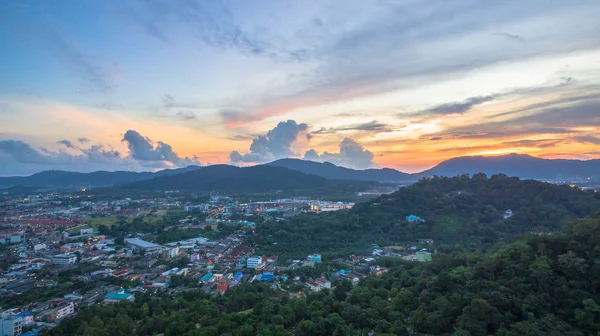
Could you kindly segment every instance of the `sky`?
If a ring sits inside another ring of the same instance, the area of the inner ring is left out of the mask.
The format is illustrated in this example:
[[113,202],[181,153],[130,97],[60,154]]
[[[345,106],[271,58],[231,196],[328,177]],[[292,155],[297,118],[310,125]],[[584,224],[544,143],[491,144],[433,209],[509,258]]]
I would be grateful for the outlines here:
[[452,157],[471,155],[527,154],[544,158],[594,159],[600,157],[600,1],[524,0],[520,1],[438,0],[345,0],[251,1],[89,0],[21,1],[0,1],[0,175],[25,175],[49,169],[89,172],[97,170],[153,170],[199,164],[251,165],[289,157],[331,162],[352,168],[389,167],[408,172],[418,172]]

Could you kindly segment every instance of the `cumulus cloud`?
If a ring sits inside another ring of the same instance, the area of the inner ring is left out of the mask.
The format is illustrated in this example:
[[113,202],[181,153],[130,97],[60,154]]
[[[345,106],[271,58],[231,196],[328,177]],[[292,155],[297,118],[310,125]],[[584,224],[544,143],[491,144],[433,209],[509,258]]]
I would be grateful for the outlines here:
[[291,149],[299,136],[305,135],[308,128],[308,124],[302,123],[298,124],[293,120],[288,120],[280,123],[266,134],[254,138],[250,147],[250,152],[243,154],[237,151],[231,152],[229,158],[232,163],[244,162],[255,163],[265,162],[281,158],[284,158],[299,155]]
[[0,151],[10,156],[15,160],[20,163],[28,163],[39,164],[46,163],[50,162],[50,158],[39,151],[35,149],[28,144],[22,141],[18,140],[4,140],[0,142]]
[[101,145],[95,145],[88,148],[73,147],[80,153],[72,154],[67,152],[63,149],[54,152],[44,148],[35,148],[29,144],[19,140],[4,140],[0,142],[0,175],[25,175],[39,172],[45,170],[63,170],[70,171],[89,172],[99,170],[143,170],[169,167],[163,162],[154,162],[153,165],[145,165],[140,163],[132,158],[124,157],[118,152],[113,149],[108,149]]
[[24,175],[39,172],[45,170],[60,170],[86,172],[101,170],[130,170],[135,171],[161,169],[176,166],[199,165],[200,163],[197,157],[188,158],[178,156],[171,146],[163,142],[157,142],[156,145],[148,138],[130,129],[125,134],[123,141],[127,143],[130,150],[130,154],[124,154],[110,146],[99,144],[88,146],[81,145],[90,140],[86,138],[78,138],[79,146],[68,140],[61,140],[57,143],[73,150],[69,152],[63,148],[54,151],[43,148],[36,148],[29,144],[20,140],[0,140],[0,175]]
[[159,141],[155,144],[150,138],[143,136],[135,130],[128,130],[124,135],[122,141],[126,143],[130,151],[130,155],[133,159],[145,161],[164,161],[169,162],[175,165],[180,166],[195,164],[200,164],[197,157],[190,158],[186,157],[180,157],[172,148],[169,144]]
[[326,152],[319,154],[316,150],[311,149],[306,152],[304,158],[307,160],[323,162],[327,161],[341,166],[359,169],[366,169],[374,166],[373,160],[374,154],[354,140],[346,137],[339,145],[339,153],[332,153]]

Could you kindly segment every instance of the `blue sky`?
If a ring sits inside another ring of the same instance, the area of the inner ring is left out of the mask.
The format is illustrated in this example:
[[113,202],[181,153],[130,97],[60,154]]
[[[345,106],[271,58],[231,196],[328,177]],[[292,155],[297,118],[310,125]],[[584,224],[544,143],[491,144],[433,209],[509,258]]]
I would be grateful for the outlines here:
[[600,94],[598,81],[600,72],[600,2],[592,1],[308,1],[83,1],[7,1],[0,3],[0,46],[4,51],[0,66],[0,175],[23,175],[46,169],[88,170],[147,170],[197,163],[255,164],[283,157],[308,158],[358,168],[386,166],[414,172],[454,156],[526,153],[540,157],[589,159],[600,157]]

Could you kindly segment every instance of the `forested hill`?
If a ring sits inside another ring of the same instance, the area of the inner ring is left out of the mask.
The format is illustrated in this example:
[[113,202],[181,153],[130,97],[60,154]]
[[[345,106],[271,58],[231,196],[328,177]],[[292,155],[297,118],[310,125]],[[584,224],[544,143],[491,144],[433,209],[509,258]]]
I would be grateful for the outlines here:
[[414,181],[418,180],[418,176],[401,172],[394,169],[387,168],[373,169],[357,170],[335,165],[331,163],[327,162],[320,163],[307,160],[293,159],[290,158],[286,159],[281,159],[267,164],[267,165],[287,168],[293,170],[300,171],[304,173],[317,175],[328,179],[341,180],[375,181],[386,182],[401,182]]
[[438,253],[429,264],[414,263],[388,259],[378,261],[391,269],[381,277],[370,276],[354,287],[348,283],[334,280],[332,289],[290,298],[286,293],[262,283],[243,284],[216,298],[210,298],[199,291],[179,293],[173,297],[168,294],[136,294],[136,300],[132,303],[84,308],[74,317],[67,318],[47,333],[54,336],[82,335],[234,335],[359,336],[374,331],[376,335],[505,336],[586,336],[600,334],[600,216],[568,222],[563,231],[548,235],[527,234],[511,244],[500,247],[484,254]]
[[110,186],[150,179],[155,177],[175,175],[201,168],[198,166],[189,166],[184,168],[166,169],[156,172],[148,172],[116,171],[112,172],[106,171],[99,171],[88,173],[73,172],[53,170],[45,171],[28,176],[0,177],[0,187],[7,187],[20,185],[27,187],[42,187],[57,188]]
[[167,190],[214,191],[236,193],[258,193],[278,191],[291,192],[307,192],[311,194],[322,192],[331,192],[358,191],[363,190],[374,182],[328,180],[322,177],[291,170],[284,168],[264,165],[248,167],[239,167],[227,165],[212,165],[177,175],[160,177],[153,179],[131,183],[122,187],[128,189]]
[[[383,196],[368,202],[358,204],[351,210],[334,213],[310,214],[292,218],[283,223],[258,225],[257,230],[257,242],[264,247],[266,253],[285,254],[299,257],[308,252],[316,250],[325,253],[349,252],[357,248],[365,248],[374,244],[385,245],[404,244],[427,238],[434,239],[438,246],[446,244],[477,249],[490,247],[499,241],[510,242],[513,236],[539,227],[551,230],[559,229],[566,219],[586,216],[600,209],[600,196],[592,191],[584,191],[564,185],[556,185],[530,180],[521,180],[503,175],[495,175],[488,179],[483,173],[471,177],[463,176],[451,178],[435,178],[424,179],[392,194]],[[408,222],[405,217],[413,214],[420,217],[426,222]],[[504,212],[510,209],[513,213],[512,217],[504,220]]]

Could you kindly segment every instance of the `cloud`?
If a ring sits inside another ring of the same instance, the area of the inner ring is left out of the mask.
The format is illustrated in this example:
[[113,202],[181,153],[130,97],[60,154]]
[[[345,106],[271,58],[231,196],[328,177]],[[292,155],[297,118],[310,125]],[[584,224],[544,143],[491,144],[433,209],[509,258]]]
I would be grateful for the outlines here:
[[343,131],[378,131],[383,132],[387,131],[391,131],[394,129],[390,125],[378,122],[379,121],[371,121],[371,122],[359,124],[350,125],[328,128],[322,128],[315,131],[311,132],[311,134],[334,134]]
[[[475,124],[457,126],[449,128],[444,131],[428,135],[465,139],[489,139],[548,134],[576,134],[581,132],[576,128],[585,127],[595,127],[600,126],[600,101],[596,100],[583,101],[572,103],[566,106],[560,106],[561,99],[552,104],[546,103],[538,110],[529,111],[530,114],[502,121],[492,121]],[[543,106],[555,106],[544,110]],[[567,103],[573,100],[569,98],[566,98]]]
[[[575,136],[577,137],[573,137],[573,139],[579,142],[588,143],[599,145],[600,145],[600,138],[593,136]],[[597,112],[600,113],[600,110]]]
[[84,137],[80,137],[76,140],[80,143],[83,144],[87,143],[91,141],[89,138]]
[[180,111],[175,115],[180,118],[184,120],[191,120],[196,118],[196,114],[194,112],[188,111]]
[[308,150],[305,154],[304,159],[314,161],[324,162],[325,161],[346,167],[360,169],[366,169],[374,166],[373,157],[374,159],[374,154],[370,151],[363,148],[364,147],[354,140],[346,137],[339,145],[339,153],[332,153],[326,152],[319,154],[316,150],[312,149]]
[[75,147],[70,140],[65,140],[67,139],[63,140],[57,141],[57,144],[59,144],[63,145],[68,148],[75,149]]
[[0,142],[0,152],[7,154],[13,158],[20,163],[27,163],[40,164],[47,163],[51,162],[51,158],[41,153],[37,150],[32,147],[28,144],[22,141],[18,140],[4,140]]
[[515,34],[505,33],[497,33],[494,35],[502,36],[515,41],[522,43],[526,43],[526,39],[523,37]]
[[475,106],[494,100],[495,97],[492,95],[487,96],[473,97],[461,102],[457,102],[444,104],[419,112],[419,114],[430,114],[428,113],[435,114],[445,115],[452,114],[461,114],[469,111]]
[[272,129],[265,134],[254,138],[250,147],[250,152],[243,154],[237,151],[231,152],[229,158],[232,163],[246,162],[255,163],[266,162],[281,158],[285,158],[299,155],[292,150],[292,147],[299,137],[306,133],[309,125],[302,123],[298,124],[295,120],[281,121]]
[[259,120],[261,119],[257,116],[251,113],[238,110],[225,109],[218,112],[225,125],[229,127],[237,127],[238,125],[255,121]]
[[130,156],[134,159],[144,161],[164,161],[169,162],[177,166],[182,166],[194,164],[200,164],[196,157],[191,158],[185,157],[179,157],[169,144],[159,141],[155,144],[150,138],[143,136],[135,130],[128,130],[124,135],[122,141],[126,143],[130,151]]
[[57,151],[53,151],[43,148],[38,149],[25,142],[18,140],[4,140],[0,142],[0,175],[22,175],[36,173],[45,170],[60,170],[84,172],[88,172],[102,170],[145,170],[169,167],[163,161],[159,161],[148,163],[137,161],[130,157],[124,157],[117,151],[111,148],[107,148],[101,145],[94,145],[88,148],[73,147],[80,152],[76,154],[67,153],[63,148]]

